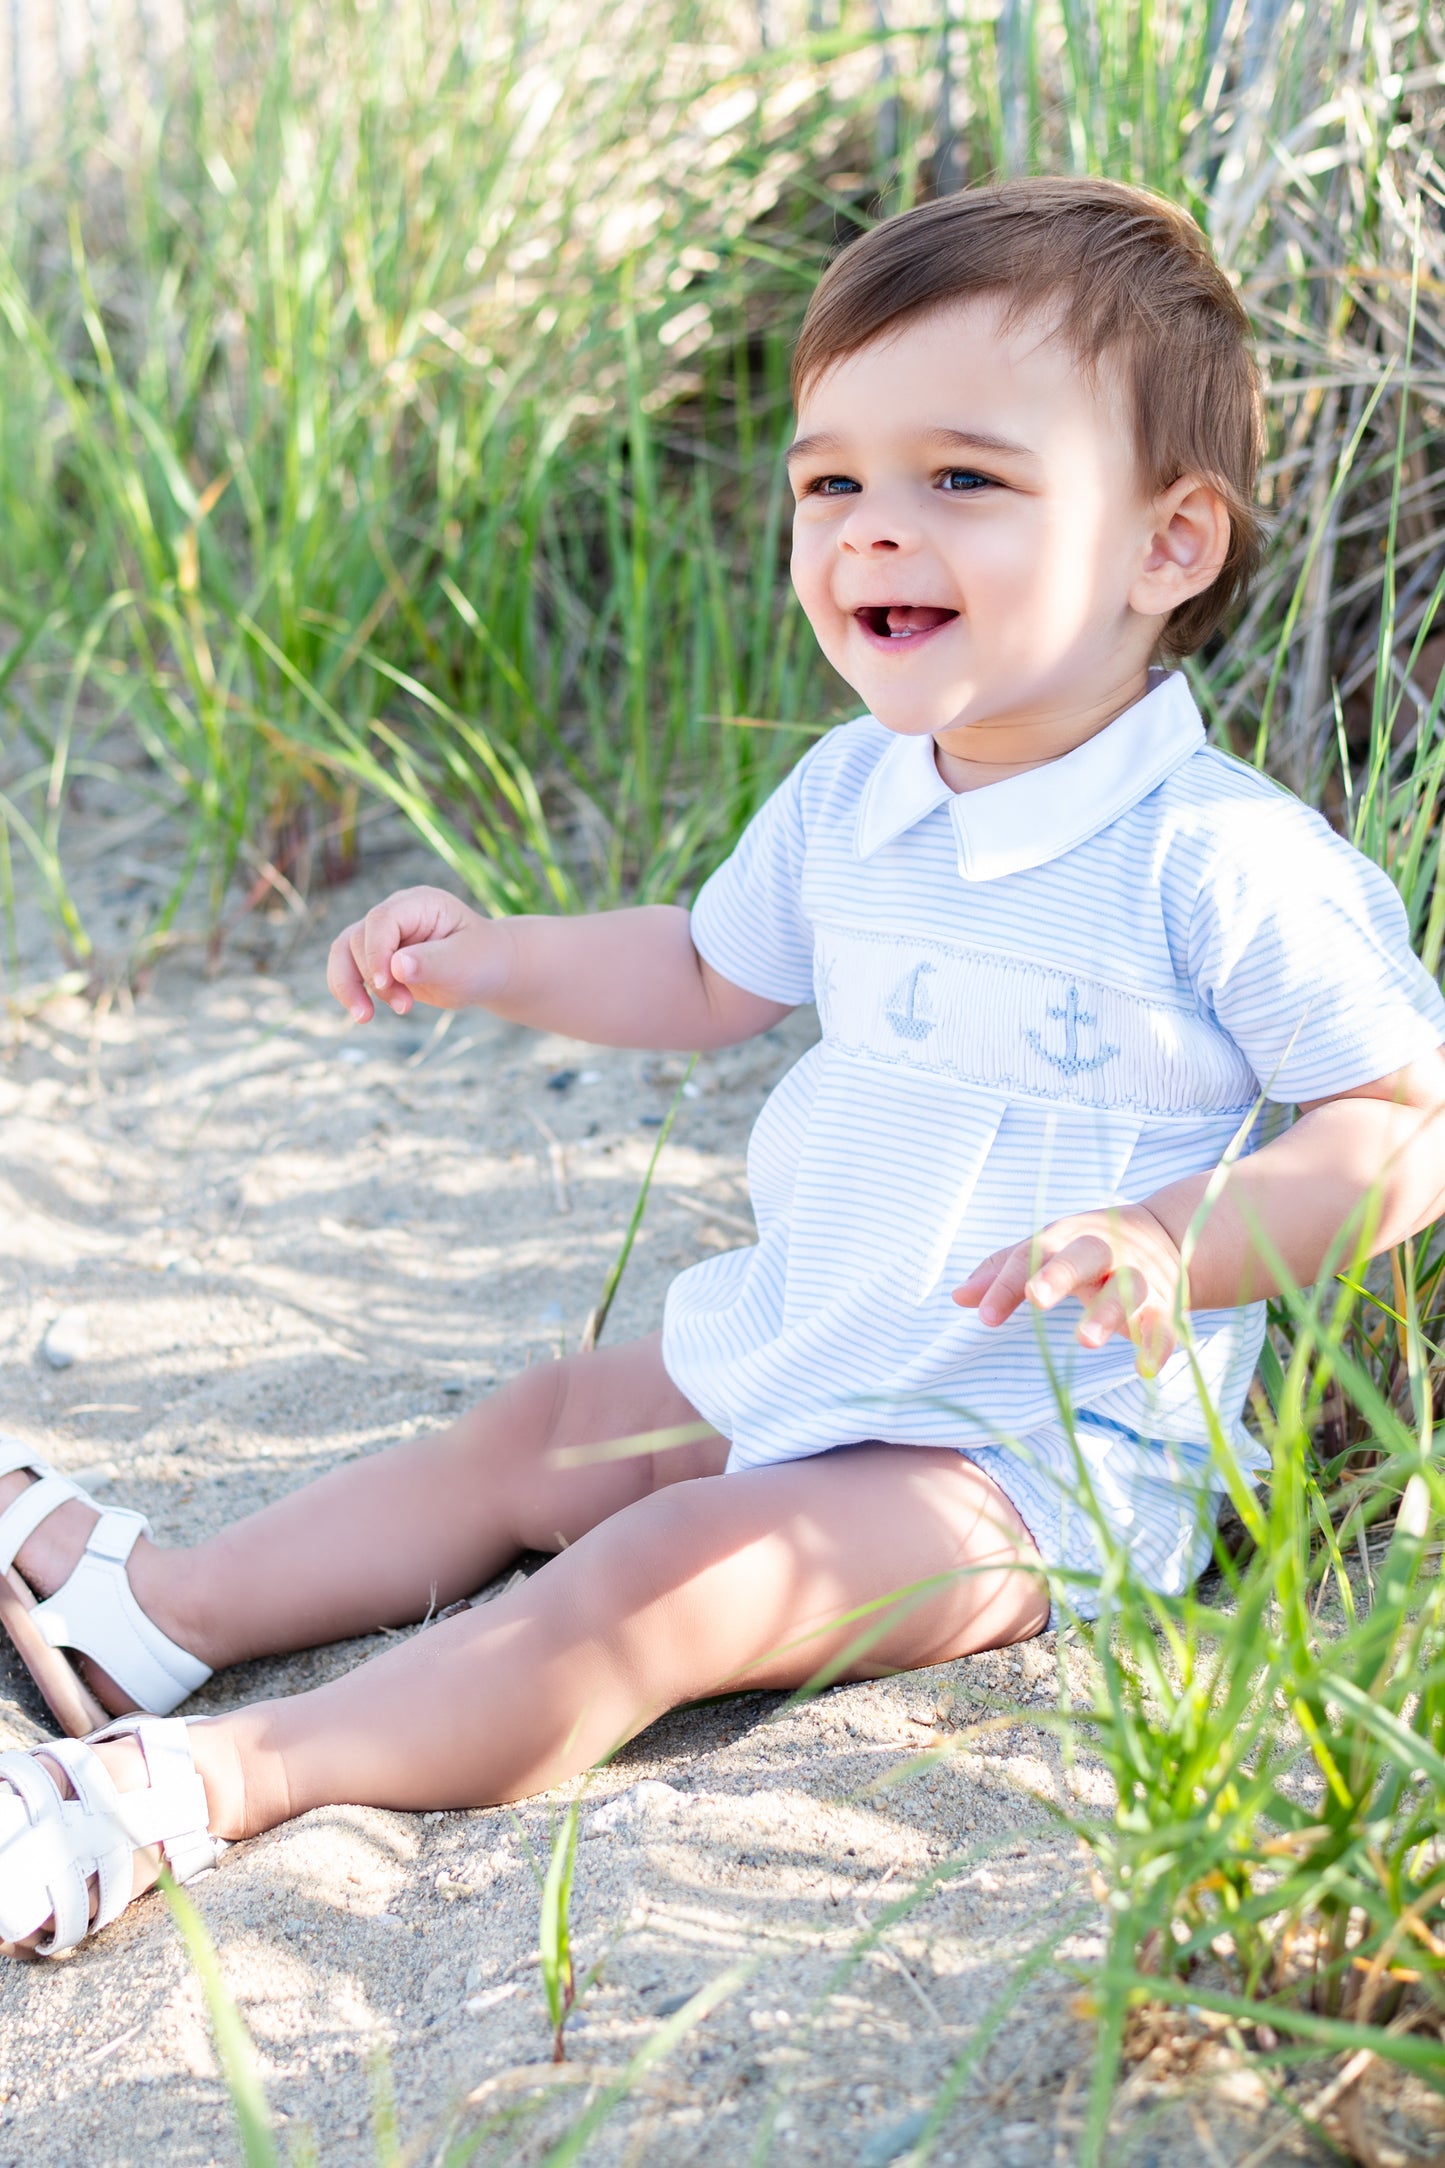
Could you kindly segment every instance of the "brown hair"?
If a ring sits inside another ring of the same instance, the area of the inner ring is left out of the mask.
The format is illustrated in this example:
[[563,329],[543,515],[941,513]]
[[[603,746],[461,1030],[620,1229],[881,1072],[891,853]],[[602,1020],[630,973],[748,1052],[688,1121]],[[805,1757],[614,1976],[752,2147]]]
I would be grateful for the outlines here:
[[1011,178],[948,196],[886,220],[846,247],[828,267],[809,304],[792,361],[795,398],[836,362],[907,321],[986,294],[1004,299],[1006,323],[1054,306],[1058,331],[1091,373],[1106,356],[1116,361],[1132,411],[1135,446],[1144,488],[1151,497],[1192,474],[1218,491],[1229,512],[1231,542],[1216,581],[1172,612],[1160,645],[1173,656],[1187,655],[1202,645],[1245,589],[1260,557],[1264,525],[1253,500],[1263,445],[1261,402],[1247,315],[1198,226],[1183,209],[1144,190],[1097,178]]

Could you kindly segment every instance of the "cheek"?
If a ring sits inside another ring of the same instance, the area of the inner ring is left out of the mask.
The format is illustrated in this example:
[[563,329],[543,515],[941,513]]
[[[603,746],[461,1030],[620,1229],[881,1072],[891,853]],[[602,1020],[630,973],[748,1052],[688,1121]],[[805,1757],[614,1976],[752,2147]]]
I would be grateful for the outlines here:
[[1106,508],[1074,504],[1030,528],[1000,539],[982,574],[997,591],[1007,589],[1018,613],[1017,622],[1032,640],[1062,647],[1085,630],[1102,610],[1112,607],[1116,572],[1123,555]]
[[984,638],[996,653],[1017,645],[1030,650],[1037,642],[1039,621],[1051,614],[1062,568],[1056,561],[1052,542],[1040,523],[1032,519],[1006,518],[981,523],[964,538],[956,538],[948,555],[974,636]]
[[792,583],[801,604],[811,623],[819,630],[829,621],[836,621],[838,613],[832,603],[828,586],[828,550],[819,537],[805,529],[795,527],[790,564]]

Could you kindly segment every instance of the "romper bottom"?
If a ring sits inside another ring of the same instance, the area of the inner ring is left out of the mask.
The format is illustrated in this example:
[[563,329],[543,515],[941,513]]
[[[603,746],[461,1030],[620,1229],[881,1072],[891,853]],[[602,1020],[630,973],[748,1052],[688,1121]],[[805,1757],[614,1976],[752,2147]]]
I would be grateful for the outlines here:
[[[1043,1561],[1065,1578],[1068,1607],[1083,1619],[1098,1617],[1098,1590],[1075,1576],[1098,1577],[1107,1563],[1099,1523],[1128,1551],[1133,1576],[1161,1595],[1180,1595],[1189,1589],[1210,1559],[1224,1490],[1208,1444],[1159,1442],[1142,1438],[1105,1417],[1086,1412],[1074,1416],[1072,1437],[1059,1420],[1007,1444],[972,1444],[960,1450],[998,1485],[1019,1513]],[[1049,1629],[1061,1624],[1056,1605],[1050,1609]],[[1082,1502],[1089,1489],[1093,1495],[1093,1512]]]

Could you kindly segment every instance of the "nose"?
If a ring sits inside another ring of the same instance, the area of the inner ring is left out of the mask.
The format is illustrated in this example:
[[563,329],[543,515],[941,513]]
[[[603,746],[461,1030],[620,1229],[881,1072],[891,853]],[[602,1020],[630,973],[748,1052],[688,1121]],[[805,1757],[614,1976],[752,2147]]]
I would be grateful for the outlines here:
[[838,531],[838,546],[844,553],[861,556],[907,553],[917,547],[918,537],[916,526],[894,492],[873,489],[859,496]]

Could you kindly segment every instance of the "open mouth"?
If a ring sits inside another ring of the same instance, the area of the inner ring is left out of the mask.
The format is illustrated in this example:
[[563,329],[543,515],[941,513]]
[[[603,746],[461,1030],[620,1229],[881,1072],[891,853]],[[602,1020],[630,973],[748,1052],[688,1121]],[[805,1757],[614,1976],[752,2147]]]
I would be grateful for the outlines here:
[[958,614],[956,610],[926,605],[893,604],[862,606],[854,614],[874,638],[900,642],[923,637],[955,619]]

